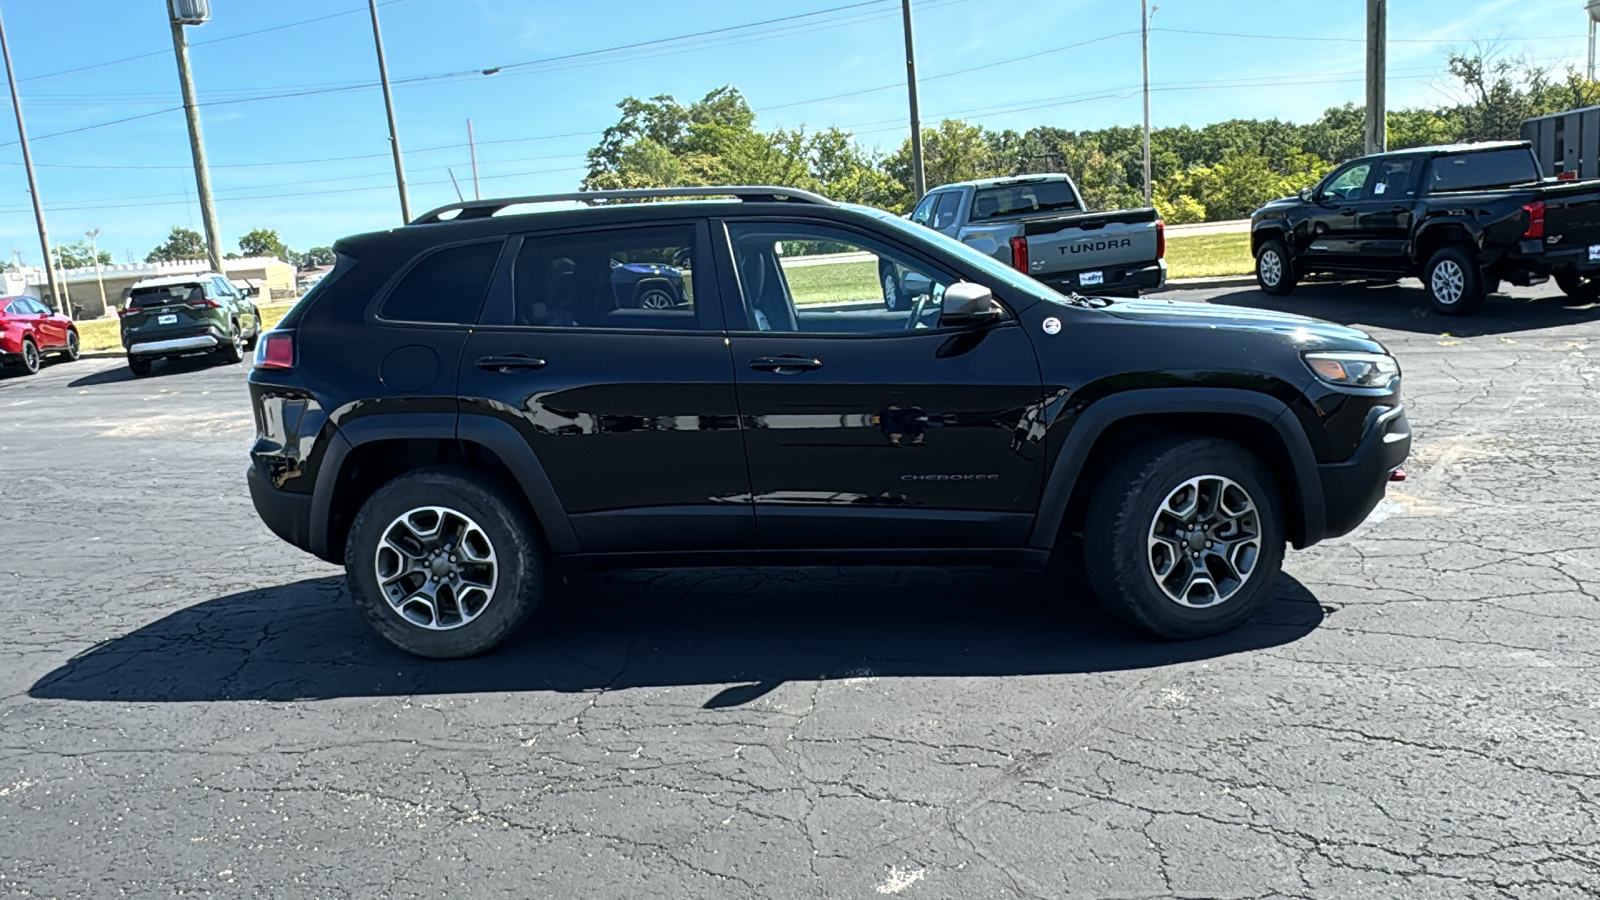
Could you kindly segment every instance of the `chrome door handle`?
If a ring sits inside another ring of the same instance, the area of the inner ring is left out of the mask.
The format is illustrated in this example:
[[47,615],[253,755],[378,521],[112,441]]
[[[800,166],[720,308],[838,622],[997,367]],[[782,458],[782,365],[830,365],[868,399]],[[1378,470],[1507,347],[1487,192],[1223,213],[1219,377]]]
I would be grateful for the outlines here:
[[819,369],[823,365],[819,359],[796,356],[778,356],[776,357],[761,357],[751,360],[749,364],[751,369],[776,372],[780,374],[795,374],[799,372]]
[[477,366],[480,370],[507,373],[517,371],[530,371],[544,368],[547,364],[546,360],[519,354],[511,354],[503,356],[487,356],[480,358],[477,362]]

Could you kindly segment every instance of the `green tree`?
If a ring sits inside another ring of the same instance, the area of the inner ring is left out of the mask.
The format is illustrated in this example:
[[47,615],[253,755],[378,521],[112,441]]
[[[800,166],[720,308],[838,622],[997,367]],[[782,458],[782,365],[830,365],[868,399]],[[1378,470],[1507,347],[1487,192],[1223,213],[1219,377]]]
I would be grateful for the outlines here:
[[239,240],[240,253],[246,257],[272,257],[288,262],[292,261],[293,253],[282,241],[277,231],[268,229],[255,229],[242,236]]
[[[63,268],[83,268],[95,266],[97,254],[87,241],[79,240],[68,244],[56,246],[53,251],[57,265]],[[113,259],[110,251],[98,251],[98,259],[101,266],[112,265]]]
[[175,261],[205,259],[208,253],[207,247],[203,238],[197,231],[175,226],[169,233],[167,240],[152,250],[146,257],[145,262],[171,262]]
[[[926,187],[930,189],[941,185],[1001,174],[983,127],[960,120],[945,119],[935,128],[924,128],[922,134]],[[911,157],[911,142],[909,136],[899,149],[885,160],[885,169],[901,187],[900,200],[891,209],[901,213],[910,208],[916,199],[913,195],[913,169]]]
[[337,257],[332,248],[328,246],[320,246],[312,248],[299,256],[298,266],[302,268],[332,265],[336,262]]

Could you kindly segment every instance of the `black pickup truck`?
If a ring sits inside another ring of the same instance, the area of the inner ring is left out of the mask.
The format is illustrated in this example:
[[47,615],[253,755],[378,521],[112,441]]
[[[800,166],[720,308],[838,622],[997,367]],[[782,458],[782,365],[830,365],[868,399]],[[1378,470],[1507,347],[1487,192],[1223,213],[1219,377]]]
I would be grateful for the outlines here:
[[1269,294],[1288,294],[1306,274],[1327,273],[1391,281],[1407,275],[1421,277],[1436,310],[1445,315],[1474,313],[1503,280],[1523,287],[1554,277],[1565,294],[1578,299],[1600,299],[1600,182],[1542,180],[1529,142],[1493,142],[1413,149],[1359,158],[1336,169],[1314,187],[1262,207],[1252,216],[1252,247],[1259,286]]

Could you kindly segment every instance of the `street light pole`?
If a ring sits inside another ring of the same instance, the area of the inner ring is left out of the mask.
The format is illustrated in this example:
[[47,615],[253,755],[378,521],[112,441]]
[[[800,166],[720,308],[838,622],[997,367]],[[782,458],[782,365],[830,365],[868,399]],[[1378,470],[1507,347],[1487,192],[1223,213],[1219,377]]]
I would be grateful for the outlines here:
[[1153,10],[1148,9],[1148,0],[1141,0],[1142,69],[1143,73],[1143,190],[1144,203],[1148,208],[1153,201],[1152,167],[1150,125],[1149,40],[1150,22]]
[[911,0],[902,0],[909,101],[914,191],[913,203],[919,200],[927,191],[920,119],[912,21]]
[[3,54],[6,72],[14,107],[21,148],[38,227],[48,284],[52,298],[63,315],[71,316],[70,305],[64,301],[57,281],[52,259],[52,252],[40,195],[38,189],[11,59],[3,23],[0,19],[0,54]]
[[103,311],[108,311],[108,307],[103,282],[102,272],[97,247],[97,238],[102,230],[97,228],[87,231],[86,235],[91,243],[91,252],[95,263],[97,283]]
[[408,193],[401,148],[398,135],[396,118],[387,68],[377,9],[377,0],[368,0],[372,23],[381,84],[384,97],[397,181],[403,224],[409,224],[411,220]]
[[170,22],[177,66],[189,134],[199,202],[211,270],[219,274],[224,274],[222,242],[213,199],[198,107],[193,82],[184,23],[173,17]]

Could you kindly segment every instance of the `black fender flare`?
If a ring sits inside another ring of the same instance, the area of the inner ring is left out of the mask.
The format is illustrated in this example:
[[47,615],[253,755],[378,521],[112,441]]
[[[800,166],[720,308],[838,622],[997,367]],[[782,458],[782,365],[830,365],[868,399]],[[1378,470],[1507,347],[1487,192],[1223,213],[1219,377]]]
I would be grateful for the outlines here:
[[1135,416],[1169,413],[1216,413],[1248,416],[1270,425],[1281,439],[1292,465],[1304,539],[1300,546],[1308,546],[1320,540],[1326,529],[1325,501],[1314,452],[1296,417],[1283,402],[1273,397],[1244,389],[1196,387],[1134,389],[1095,401],[1076,416],[1050,471],[1029,546],[1046,550],[1053,548],[1082,470],[1099,438],[1116,422]]
[[[1411,252],[1419,271],[1430,261],[1421,254],[1421,249],[1433,234],[1445,229],[1458,228],[1466,233],[1480,264],[1487,265],[1495,260],[1481,258],[1485,249],[1484,233],[1481,223],[1470,216],[1439,214],[1431,218],[1425,218],[1418,226],[1414,232],[1411,245]],[[1443,244],[1456,243],[1446,239]]]
[[1293,227],[1286,218],[1274,218],[1252,223],[1251,228],[1251,254],[1253,259],[1259,249],[1261,244],[1265,239],[1261,236],[1265,232],[1279,232],[1283,241],[1289,246],[1291,257],[1295,254],[1292,240],[1293,232]]
[[360,418],[345,423],[333,431],[316,476],[311,505],[310,550],[317,557],[336,563],[340,562],[330,558],[328,528],[333,495],[347,455],[359,446],[376,441],[414,439],[459,440],[480,445],[497,456],[515,476],[554,553],[578,552],[577,537],[547,474],[524,438],[508,423],[480,415],[458,415],[454,413],[391,413]]
[[459,440],[481,446],[495,454],[513,473],[542,529],[552,552],[558,554],[579,552],[580,548],[576,533],[548,475],[524,436],[512,424],[488,416],[464,413],[459,417],[457,436]]

